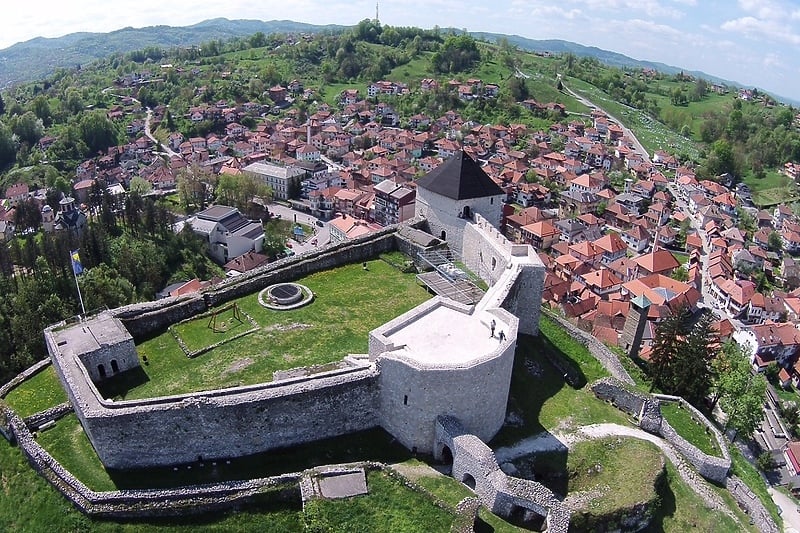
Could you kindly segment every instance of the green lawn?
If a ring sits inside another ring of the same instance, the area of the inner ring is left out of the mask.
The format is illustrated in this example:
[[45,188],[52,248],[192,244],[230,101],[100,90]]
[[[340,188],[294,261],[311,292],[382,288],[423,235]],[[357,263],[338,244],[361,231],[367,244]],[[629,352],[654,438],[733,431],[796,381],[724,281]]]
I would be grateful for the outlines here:
[[637,439],[611,437],[597,440],[581,442],[571,447],[567,457],[568,493],[583,492],[590,492],[595,495],[589,498],[586,509],[573,514],[571,527],[582,530],[606,521],[603,516],[610,515],[619,510],[633,508],[636,504],[657,501],[656,484],[662,470],[663,457],[660,450],[651,443]]
[[589,382],[607,374],[589,354],[582,351],[586,349],[543,315],[540,324],[542,334],[538,337],[521,336],[518,342],[509,397],[508,411],[519,416],[522,424],[506,424],[492,441],[492,447],[509,446],[524,438],[546,430],[551,431],[566,424],[571,427],[601,422],[628,424],[628,417],[616,408],[597,399],[587,386],[577,389],[566,384],[562,376],[543,354],[544,350],[552,350],[578,368]]
[[680,477],[675,468],[671,463],[667,461],[665,482],[659,485],[658,490],[661,504],[655,513],[651,525],[644,531],[653,532],[683,533],[687,531],[707,532],[711,533],[741,531],[741,525],[723,513],[710,510],[703,501]]
[[133,533],[145,531],[193,532],[199,530],[222,533],[255,531],[304,532],[300,505],[257,503],[242,510],[168,519],[120,521],[93,519],[82,514],[32,469],[18,448],[10,446],[5,440],[0,439],[0,477],[3,497],[0,497],[0,531],[71,531],[114,532]]
[[305,513],[305,520],[307,531],[332,532],[391,532],[395,533],[430,532],[449,532],[456,515],[450,510],[435,506],[426,495],[408,488],[399,480],[381,471],[370,471],[367,478],[369,494],[340,500],[315,500],[306,504]]
[[50,365],[17,387],[11,390],[3,400],[23,418],[63,403],[67,401],[67,397],[51,364]]
[[775,170],[772,170],[765,173],[764,178],[759,178],[752,174],[746,174],[743,181],[751,188],[753,201],[758,207],[768,207],[783,203],[788,203],[796,199],[800,196],[796,182],[791,178]]
[[721,456],[720,450],[712,433],[706,430],[706,426],[694,420],[689,411],[676,402],[663,402],[661,405],[661,412],[665,418],[677,433],[689,442],[708,455],[717,456]]
[[[244,337],[234,340],[192,359],[187,358],[171,334],[166,332],[137,345],[138,354],[147,357],[147,364],[132,378],[122,375],[123,387],[110,383],[108,388],[115,398],[133,399],[183,393],[271,381],[273,372],[297,367],[326,364],[338,361],[350,353],[367,353],[368,332],[428,299],[430,295],[418,284],[414,274],[404,274],[382,260],[369,261],[369,270],[365,271],[359,263],[314,274],[298,281],[312,290],[316,296],[314,302],[302,308],[290,311],[274,311],[263,308],[257,301],[257,294],[248,295],[235,302],[258,323],[260,330]],[[206,327],[210,318],[198,318],[194,327]]]

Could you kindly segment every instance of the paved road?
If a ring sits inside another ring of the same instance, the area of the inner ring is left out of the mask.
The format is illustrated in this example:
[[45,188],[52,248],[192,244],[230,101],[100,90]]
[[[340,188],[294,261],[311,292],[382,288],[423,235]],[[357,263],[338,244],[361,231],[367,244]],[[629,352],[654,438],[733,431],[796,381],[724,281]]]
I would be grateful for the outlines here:
[[648,152],[641,143],[632,131],[624,125],[624,123],[596,104],[592,102],[583,96],[571,90],[564,84],[562,78],[562,86],[565,91],[588,107],[592,108],[596,108],[604,112],[609,118],[615,122],[622,128],[624,135],[628,137],[633,141],[635,152],[640,154],[646,162],[651,162],[651,158]]
[[794,500],[782,493],[769,487],[769,492],[773,500],[781,510],[781,514],[784,524],[784,531],[788,533],[800,533],[800,509]]
[[[282,219],[308,225],[315,229],[315,236],[307,238],[303,243],[292,241],[292,250],[299,254],[330,243],[330,229],[328,223],[321,220],[309,214],[295,210],[280,204],[273,203],[268,205],[269,212],[274,215],[280,215]],[[311,244],[316,238],[317,244]],[[318,222],[322,222],[322,226],[317,225]]]
[[169,146],[160,143],[160,141],[153,136],[150,129],[150,124],[152,116],[152,110],[148,107],[145,121],[144,132],[147,137],[158,146],[160,146],[164,153],[166,153],[170,158],[175,157],[182,157],[177,153],[170,149]]

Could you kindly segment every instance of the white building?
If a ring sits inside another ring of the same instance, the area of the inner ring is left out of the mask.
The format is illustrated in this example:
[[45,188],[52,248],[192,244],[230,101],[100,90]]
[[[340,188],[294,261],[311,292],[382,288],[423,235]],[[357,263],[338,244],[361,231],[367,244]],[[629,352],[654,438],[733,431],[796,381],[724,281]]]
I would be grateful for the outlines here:
[[249,172],[258,176],[268,185],[272,188],[274,200],[287,200],[295,196],[300,191],[300,183],[306,174],[304,170],[293,166],[281,166],[269,163],[261,162],[255,162],[243,168],[243,172]]
[[261,222],[254,222],[246,218],[235,208],[227,206],[213,206],[186,220],[195,233],[205,238],[208,244],[210,254],[219,264],[224,264],[234,258],[251,251],[259,252],[263,251],[264,231]]

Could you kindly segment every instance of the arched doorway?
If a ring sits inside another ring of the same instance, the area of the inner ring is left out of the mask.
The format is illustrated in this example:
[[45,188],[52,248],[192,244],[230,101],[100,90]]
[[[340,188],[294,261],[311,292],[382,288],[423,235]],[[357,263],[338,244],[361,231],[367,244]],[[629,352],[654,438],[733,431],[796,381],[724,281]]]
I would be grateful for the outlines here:
[[474,477],[470,474],[465,472],[462,478],[462,483],[463,483],[472,490],[474,491],[476,487],[476,481]]
[[471,211],[470,206],[464,206],[462,212],[462,217],[465,219],[471,219]]
[[106,372],[105,368],[103,364],[99,364],[97,368],[101,379],[104,379],[106,376]]
[[114,359],[112,359],[110,363],[111,364],[112,372],[115,374],[119,372],[119,367],[117,361]]
[[446,231],[444,230],[442,230],[440,235],[440,239],[443,241],[446,241]]

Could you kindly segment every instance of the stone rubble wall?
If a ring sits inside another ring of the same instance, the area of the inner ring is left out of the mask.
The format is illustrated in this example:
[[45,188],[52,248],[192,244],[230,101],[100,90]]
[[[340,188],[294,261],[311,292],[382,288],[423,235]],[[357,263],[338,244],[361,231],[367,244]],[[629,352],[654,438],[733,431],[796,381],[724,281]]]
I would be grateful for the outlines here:
[[53,407],[25,418],[24,421],[26,425],[34,431],[49,423],[57,421],[73,411],[72,405],[66,402]]
[[725,481],[724,485],[738,503],[753,520],[757,530],[763,533],[779,533],[780,530],[768,511],[764,506],[761,501],[743,481],[735,475],[730,475]]
[[538,482],[511,477],[506,474],[500,469],[493,451],[476,436],[465,433],[457,419],[446,416],[437,418],[436,431],[435,458],[441,460],[444,456],[445,446],[450,450],[453,458],[452,475],[455,479],[464,483],[474,483],[474,491],[482,504],[498,515],[508,517],[515,507],[522,507],[545,517],[548,533],[565,533],[569,530],[570,513],[548,488]]
[[573,338],[585,346],[589,351],[604,367],[613,377],[620,381],[633,386],[635,383],[621,363],[618,358],[608,347],[595,337],[579,328],[566,319],[543,307],[542,312],[555,321],[563,328],[567,330]]
[[598,398],[610,402],[623,411],[636,417],[641,428],[648,432],[662,437],[674,447],[697,471],[705,479],[722,484],[728,475],[731,465],[730,455],[721,434],[713,426],[698,410],[691,408],[692,416],[706,426],[710,432],[714,432],[722,457],[708,455],[679,435],[661,414],[660,401],[678,401],[685,406],[689,405],[681,398],[673,396],[644,394],[633,390],[613,378],[604,378],[593,383],[590,388]]
[[297,486],[301,474],[293,473],[245,481],[234,481],[184,487],[173,489],[152,489],[97,492],[90,489],[68,471],[38,444],[25,423],[12,409],[5,407],[5,414],[10,420],[10,427],[19,446],[34,470],[48,481],[83,513],[94,516],[122,519],[168,516],[203,513],[249,503],[257,498],[261,499],[267,491],[274,490],[273,496],[279,501],[299,501],[299,490]]
[[698,410],[681,397],[668,395],[654,394],[653,397],[660,402],[677,402],[685,409],[690,412],[693,419],[706,427],[706,430],[714,436],[717,447],[720,451],[721,457],[706,454],[680,436],[670,425],[666,419],[662,419],[660,435],[673,445],[698,471],[704,478],[719,483],[724,483],[731,466],[730,454],[721,432]]

